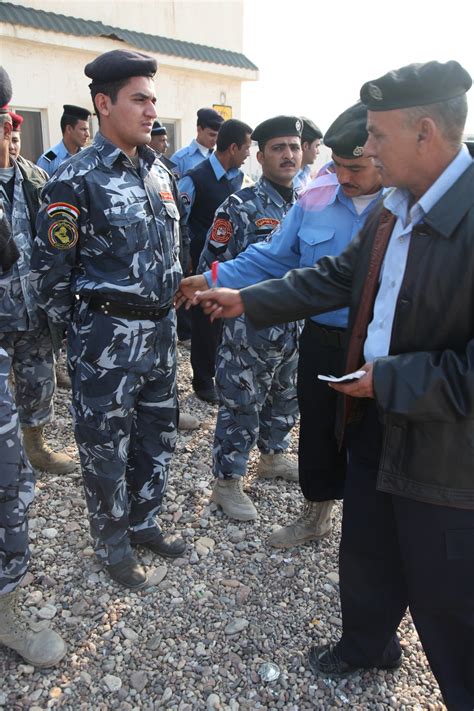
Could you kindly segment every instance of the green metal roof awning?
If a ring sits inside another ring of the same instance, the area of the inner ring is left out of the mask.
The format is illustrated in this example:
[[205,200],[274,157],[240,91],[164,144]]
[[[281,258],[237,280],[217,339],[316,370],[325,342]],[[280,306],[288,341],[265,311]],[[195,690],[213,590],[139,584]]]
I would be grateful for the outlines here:
[[257,71],[258,67],[241,53],[174,39],[127,30],[106,25],[99,21],[87,20],[18,5],[8,2],[0,1],[0,22],[6,23],[77,36],[104,37],[125,42],[140,49],[160,54],[180,57],[192,60]]

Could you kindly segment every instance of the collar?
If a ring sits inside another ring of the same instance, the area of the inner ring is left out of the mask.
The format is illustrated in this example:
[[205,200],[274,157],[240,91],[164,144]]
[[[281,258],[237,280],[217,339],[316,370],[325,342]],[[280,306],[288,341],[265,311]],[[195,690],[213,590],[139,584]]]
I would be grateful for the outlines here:
[[199,152],[204,158],[208,158],[213,152],[212,150],[207,148],[201,144],[195,139],[193,139],[190,144],[190,153],[192,153]]
[[271,199],[270,200],[280,208],[282,208],[286,205],[290,204],[293,205],[296,201],[296,194],[293,188],[293,197],[291,201],[287,203],[282,196],[274,187],[271,183],[266,177],[262,175],[259,179],[256,184],[257,190],[262,192]]
[[410,206],[412,197],[408,189],[395,188],[389,192],[384,201],[384,206],[398,218],[402,221],[404,228],[410,223],[414,225],[422,221],[425,216],[432,212],[442,198],[449,192],[452,187],[473,163],[467,147],[463,144],[455,157],[424,194],[420,198],[417,202]]
[[[94,146],[98,152],[105,166],[111,168],[118,159],[130,162],[128,157],[123,151],[110,141],[99,131],[96,134],[93,141]],[[138,152],[140,159],[143,159],[148,168],[152,165],[154,161],[158,159],[155,152],[144,144],[143,146],[138,146]]]
[[215,153],[211,153],[213,154],[208,158],[216,178],[218,182],[225,176],[229,180],[233,179],[239,175],[240,171],[238,168],[232,168],[227,171],[223,167]]

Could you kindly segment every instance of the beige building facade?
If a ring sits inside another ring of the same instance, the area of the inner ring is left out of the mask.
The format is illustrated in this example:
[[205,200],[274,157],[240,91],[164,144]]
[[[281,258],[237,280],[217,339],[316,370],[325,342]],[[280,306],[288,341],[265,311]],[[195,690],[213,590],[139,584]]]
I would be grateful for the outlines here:
[[[242,82],[257,80],[259,70],[241,53],[243,24],[243,0],[212,2],[202,0],[138,0],[103,0],[96,2],[76,0],[29,0],[27,4],[0,1],[0,63],[10,74],[14,89],[12,106],[25,116],[23,131],[23,154],[33,160],[44,150],[62,140],[59,124],[63,104],[67,103],[92,108],[87,79],[83,72],[84,66],[100,53],[113,49],[136,49],[156,57],[160,68],[155,80],[158,99],[157,108],[159,119],[167,125],[173,149],[186,144],[195,136],[196,110],[203,106],[221,105],[231,106],[233,117],[240,118]],[[93,129],[98,128],[93,118]]]

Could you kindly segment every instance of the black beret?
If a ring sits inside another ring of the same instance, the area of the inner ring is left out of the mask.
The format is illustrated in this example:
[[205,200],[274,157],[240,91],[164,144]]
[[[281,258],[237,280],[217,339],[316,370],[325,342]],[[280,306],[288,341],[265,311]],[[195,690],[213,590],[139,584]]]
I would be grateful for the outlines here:
[[83,120],[87,121],[92,113],[87,109],[72,105],[63,105],[63,114],[76,119]]
[[255,128],[251,136],[252,140],[257,141],[261,148],[270,139],[283,136],[296,136],[301,137],[303,122],[299,117],[293,116],[288,116],[280,115],[262,122]]
[[469,90],[472,84],[472,80],[468,72],[456,61],[449,61],[443,64],[435,61],[424,63],[412,64],[390,72],[379,78],[364,84],[361,89],[360,98],[370,111],[383,111],[407,108],[441,102],[463,95]]
[[157,120],[153,123],[152,131],[151,129],[151,134],[152,136],[161,135],[167,135],[167,131],[165,127]]
[[139,76],[153,77],[157,70],[157,61],[152,57],[140,52],[129,50],[112,50],[100,55],[91,62],[87,64],[84,70],[85,74],[95,82],[100,83],[122,80],[130,77]]
[[7,105],[10,101],[12,97],[12,87],[10,79],[7,73],[4,68],[0,66],[0,110],[5,109]]
[[218,112],[211,108],[202,108],[197,111],[197,125],[203,128],[209,128],[213,130],[218,131],[224,119]]
[[366,128],[367,120],[367,107],[359,101],[342,113],[331,125],[324,136],[324,144],[330,148],[339,157],[353,159],[363,155],[364,146],[368,136]]
[[322,139],[323,135],[321,131],[317,125],[310,119],[306,117],[302,116],[301,119],[303,121],[303,125],[301,137],[301,140],[310,143],[318,139]]

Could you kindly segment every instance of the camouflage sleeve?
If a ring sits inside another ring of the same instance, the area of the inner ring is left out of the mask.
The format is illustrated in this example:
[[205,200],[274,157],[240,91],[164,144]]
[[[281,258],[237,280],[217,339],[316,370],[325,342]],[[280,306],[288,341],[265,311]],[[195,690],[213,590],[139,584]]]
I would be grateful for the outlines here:
[[81,209],[77,195],[73,188],[65,182],[53,180],[45,188],[42,195],[43,200],[36,222],[36,238],[33,246],[30,279],[40,307],[45,310],[50,320],[54,323],[63,324],[69,321],[74,300],[74,296],[70,287],[71,271],[76,265],[79,236],[81,225]]
[[210,269],[213,261],[224,262],[235,258],[243,248],[244,240],[245,221],[241,212],[241,204],[235,196],[231,196],[222,203],[216,211],[213,223],[207,234],[205,246],[202,252],[197,273],[202,273]]

